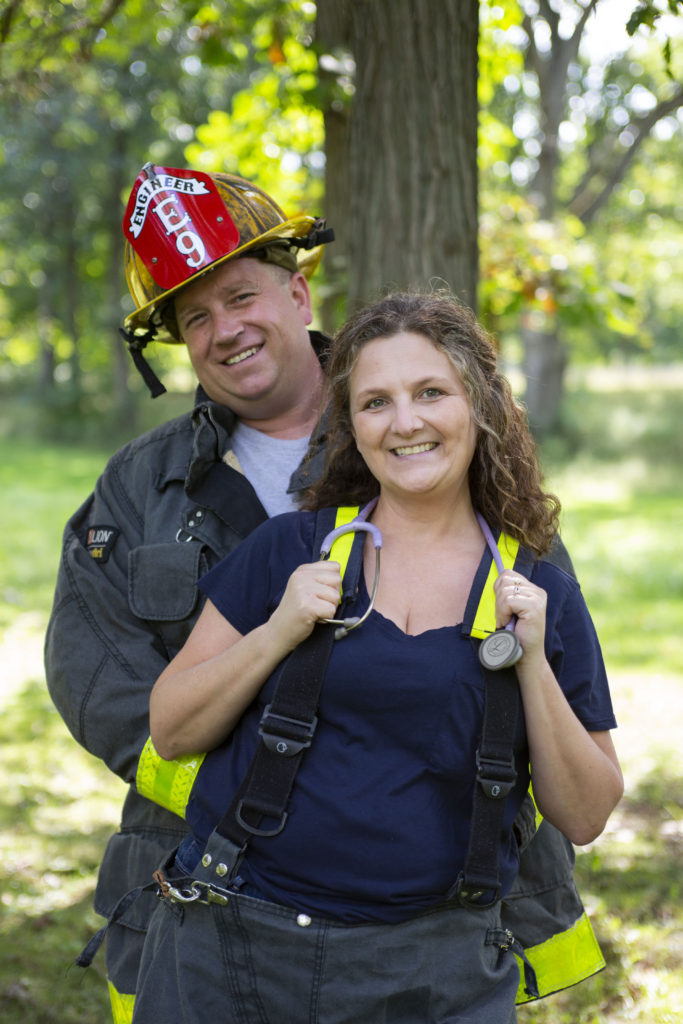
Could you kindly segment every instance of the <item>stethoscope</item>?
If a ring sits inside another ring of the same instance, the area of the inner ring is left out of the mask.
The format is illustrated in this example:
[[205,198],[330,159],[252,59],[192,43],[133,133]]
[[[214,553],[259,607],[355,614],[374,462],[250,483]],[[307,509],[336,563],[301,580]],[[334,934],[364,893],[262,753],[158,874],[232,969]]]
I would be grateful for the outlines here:
[[[494,671],[500,670],[514,666],[522,658],[523,650],[521,644],[514,631],[517,616],[513,616],[504,628],[497,630],[482,640],[478,653],[479,661],[486,669]],[[505,570],[499,550],[488,525],[480,513],[475,512],[478,522],[491,553],[499,575]]]
[[[338,627],[335,631],[335,641],[342,638],[366,621],[373,609],[378,588],[380,568],[380,553],[382,545],[382,534],[378,527],[366,520],[378,502],[376,497],[365,506],[353,520],[334,529],[327,534],[321,543],[320,560],[326,560],[335,541],[348,533],[366,532],[371,535],[375,553],[375,569],[373,585],[368,605],[363,615],[340,619],[324,618],[322,622]],[[514,666],[523,654],[521,643],[513,631],[517,617],[513,617],[505,628],[497,630],[484,639],[480,645],[478,654],[481,665],[490,670],[498,670]],[[488,525],[482,516],[477,512],[476,517],[490,551],[499,574],[505,570],[497,545]]]
[[366,532],[371,535],[375,553],[375,569],[373,586],[368,606],[363,615],[359,617],[351,617],[341,620],[325,618],[320,621],[339,627],[335,631],[335,640],[339,640],[366,621],[374,607],[379,582],[380,562],[380,552],[382,545],[382,534],[378,527],[371,523],[367,522],[367,518],[373,510],[378,499],[374,498],[365,506],[353,520],[336,528],[326,535],[321,544],[320,559],[326,560],[335,541],[349,533]]

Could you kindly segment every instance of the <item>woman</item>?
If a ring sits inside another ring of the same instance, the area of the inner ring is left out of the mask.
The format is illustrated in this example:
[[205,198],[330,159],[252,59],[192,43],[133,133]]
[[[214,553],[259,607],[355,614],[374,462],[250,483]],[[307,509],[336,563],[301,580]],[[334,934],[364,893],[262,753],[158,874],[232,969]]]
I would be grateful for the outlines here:
[[[155,684],[150,705],[152,739],[161,756],[168,759],[208,749],[186,816],[194,834],[177,852],[175,871],[190,876],[214,856],[215,828],[250,764],[264,706],[271,700],[281,662],[325,619],[335,618],[341,581],[338,563],[319,560],[313,545],[317,509],[378,499],[369,517],[383,536],[382,565],[374,609],[362,626],[333,647],[322,691],[317,732],[296,776],[285,826],[277,835],[252,838],[235,878],[228,871],[222,906],[187,905],[165,898],[155,917],[142,964],[135,1022],[158,1020],[174,1006],[177,1021],[453,1022],[500,1024],[514,1020],[519,969],[508,942],[500,940],[498,905],[472,910],[449,898],[466,858],[483,710],[483,676],[465,623],[491,560],[477,515],[521,543],[535,556],[530,580],[515,569],[503,570],[495,584],[495,617],[500,628],[514,619],[523,654],[515,666],[523,711],[515,742],[518,778],[507,799],[499,850],[502,892],[512,885],[518,861],[512,826],[531,778],[539,811],[574,843],[586,844],[598,836],[623,790],[622,776],[608,730],[615,725],[599,646],[576,581],[542,558],[555,538],[559,504],[542,490],[532,439],[506,381],[497,373],[494,347],[468,311],[444,294],[390,296],[352,317],[336,338],[329,362],[330,426],[327,470],[308,496],[308,510],[269,520],[200,583],[207,603],[188,642]],[[362,615],[376,558],[368,537],[360,586],[345,615]]]

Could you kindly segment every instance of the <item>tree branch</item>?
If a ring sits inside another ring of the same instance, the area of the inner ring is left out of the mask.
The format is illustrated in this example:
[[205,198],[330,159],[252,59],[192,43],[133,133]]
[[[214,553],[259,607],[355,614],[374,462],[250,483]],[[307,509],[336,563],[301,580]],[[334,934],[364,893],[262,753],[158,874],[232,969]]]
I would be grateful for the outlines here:
[[0,21],[0,44],[4,43],[8,38],[11,30],[13,18],[21,5],[21,0],[11,0],[2,14]]
[[65,37],[80,36],[80,56],[85,59],[89,58],[98,34],[111,20],[124,4],[126,0],[107,0],[96,15],[91,15],[74,20],[46,21],[40,29],[32,30],[30,36],[19,41],[10,38],[16,25],[16,15],[21,7],[21,0],[11,0],[0,17],[0,46],[5,45],[13,49],[21,48],[21,66],[18,76],[19,80],[25,78],[39,67],[44,57],[53,53]]
[[615,188],[623,178],[632,163],[639,148],[651,132],[653,127],[658,121],[683,105],[683,86],[667,100],[662,101],[648,114],[640,118],[632,120],[624,130],[632,129],[635,135],[633,144],[625,150],[622,158],[613,165],[611,173],[605,178],[605,183],[596,196],[581,209],[581,198],[588,192],[590,185],[600,174],[600,168],[596,166],[592,174],[586,175],[568,205],[569,209],[586,225],[590,223],[605,204]]

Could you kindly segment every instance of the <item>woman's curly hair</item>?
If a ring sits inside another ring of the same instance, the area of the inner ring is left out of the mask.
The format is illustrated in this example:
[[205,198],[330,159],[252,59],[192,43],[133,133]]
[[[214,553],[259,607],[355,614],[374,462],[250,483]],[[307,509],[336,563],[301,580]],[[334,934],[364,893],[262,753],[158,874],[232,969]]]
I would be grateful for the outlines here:
[[303,508],[313,509],[344,504],[364,504],[379,493],[379,486],[355,446],[350,417],[350,377],[361,348],[369,341],[406,332],[424,335],[451,360],[467,393],[477,433],[476,447],[469,471],[469,485],[473,506],[491,526],[507,532],[540,556],[549,549],[557,531],[560,506],[557,497],[543,490],[535,443],[529,431],[525,413],[513,397],[508,380],[498,372],[496,350],[486,332],[470,311],[445,290],[426,293],[394,293],[354,313],[335,336],[327,364],[328,391],[327,454],[323,476],[305,492]]

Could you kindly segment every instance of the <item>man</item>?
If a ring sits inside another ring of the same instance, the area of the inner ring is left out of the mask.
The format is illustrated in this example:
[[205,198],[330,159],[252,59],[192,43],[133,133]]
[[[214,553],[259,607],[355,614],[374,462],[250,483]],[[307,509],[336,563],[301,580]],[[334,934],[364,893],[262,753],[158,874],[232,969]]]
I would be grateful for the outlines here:
[[[323,337],[307,330],[312,318],[307,278],[318,264],[321,244],[332,239],[323,222],[302,216],[288,220],[270,197],[239,177],[147,165],[136,179],[124,217],[126,274],[136,309],[126,320],[124,333],[136,364],[155,395],[164,390],[141,353],[151,339],[185,343],[199,383],[194,410],[132,441],[112,457],[89,498],[67,523],[53,609],[46,638],[46,673],[51,696],[75,738],[130,785],[119,832],[110,840],[101,866],[95,898],[95,909],[107,918],[125,892],[149,882],[153,871],[185,835],[182,813],[200,758],[162,763],[148,740],[148,694],[158,675],[183,644],[201,608],[195,580],[230,551],[266,517],[295,508],[295,495],[316,471],[316,447],[305,472],[299,467],[321,408]],[[155,896],[146,892],[107,933],[107,968],[114,1019],[119,1024],[132,1019],[137,966]]]

